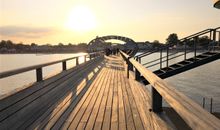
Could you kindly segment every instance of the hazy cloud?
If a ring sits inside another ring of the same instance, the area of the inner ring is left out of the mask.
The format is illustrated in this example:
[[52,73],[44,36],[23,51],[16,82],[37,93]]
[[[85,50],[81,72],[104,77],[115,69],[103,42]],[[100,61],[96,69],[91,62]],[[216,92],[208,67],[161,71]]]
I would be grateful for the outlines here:
[[50,28],[42,27],[32,27],[16,26],[0,26],[0,35],[5,36],[21,37],[30,38],[39,38],[43,36],[48,35],[50,33],[54,32],[54,29]]

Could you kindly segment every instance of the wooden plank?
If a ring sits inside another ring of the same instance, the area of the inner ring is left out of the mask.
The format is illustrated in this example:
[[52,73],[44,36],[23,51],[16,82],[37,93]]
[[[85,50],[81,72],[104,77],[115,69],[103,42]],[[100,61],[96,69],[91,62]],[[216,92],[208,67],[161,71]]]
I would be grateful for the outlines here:
[[[82,117],[85,112],[87,107],[88,107],[90,103],[94,103],[95,99],[97,98],[96,95],[98,95],[102,87],[102,84],[104,80],[106,77],[107,76],[102,76],[104,77],[100,83],[95,86],[96,87],[98,87],[98,89],[99,90],[95,91],[94,95],[90,95],[92,96],[88,98],[92,100],[86,100],[85,102],[77,113],[76,117],[74,119],[71,123],[68,129],[76,129],[78,125],[78,124],[80,121]],[[105,67],[103,70],[104,71],[106,71]]]
[[[111,123],[111,130],[118,130],[119,123],[117,122],[119,122],[118,119],[118,78],[114,78],[113,84],[112,88],[113,87],[114,87],[113,90],[113,99],[112,108]],[[111,68],[115,70],[115,72],[114,77],[117,77],[119,69],[118,71],[116,66],[113,66],[116,68]]]
[[[104,119],[104,113],[105,115],[107,101],[109,97],[110,89],[111,85],[110,87],[111,80],[113,79],[113,72],[112,69],[110,73],[112,74],[109,76],[109,80],[107,82],[106,87],[108,88],[107,91],[105,91],[102,102],[100,106],[100,109],[99,109],[97,117],[95,121],[94,128],[96,130],[101,130],[103,121]],[[89,126],[90,123],[88,121],[88,127],[86,127],[86,129],[89,128],[90,124]]]
[[106,101],[107,103],[108,93],[109,91],[111,78],[113,77],[112,74],[112,72],[114,71],[110,70],[109,69],[110,73],[108,80],[107,80],[105,85],[106,87],[106,88],[103,95],[101,103],[100,103],[98,108],[95,107],[97,107],[97,102],[94,108],[95,108],[97,109],[94,109],[88,121],[85,129],[88,130],[94,129],[96,130],[100,130],[101,128],[102,121],[104,116],[105,107]]
[[123,76],[124,71],[122,70],[117,70],[120,71],[118,74],[117,78],[119,79],[118,86],[118,94],[119,108],[119,129],[124,130],[126,129],[126,125],[125,112],[124,104],[123,99],[124,101],[122,91],[122,81],[121,76]]
[[[105,71],[101,71],[89,88],[85,94],[80,96],[83,98],[80,101],[79,100],[76,102],[74,101],[69,107],[69,109],[68,109],[64,112],[60,118],[56,123],[51,129],[67,129],[69,126],[71,122],[75,117],[78,112],[85,101],[86,100],[90,100],[91,98],[91,94],[92,96],[97,89],[97,87],[93,87],[97,84],[102,80],[102,76],[107,73]],[[77,102],[79,101],[79,103]]]
[[131,107],[129,101],[129,100],[126,89],[126,82],[124,76],[124,75],[121,76],[122,84],[122,90],[124,105],[125,113],[126,121],[126,125],[128,130],[135,130],[135,126],[132,112]]
[[125,81],[126,91],[128,95],[129,101],[130,104],[133,117],[135,126],[136,129],[140,130],[144,130],[144,128],[141,120],[140,115],[137,109],[136,103],[134,99],[131,91],[130,88],[131,87],[127,78],[125,77],[123,77]]
[[[84,126],[78,126],[77,129],[79,129],[79,127],[83,129],[85,129],[85,127],[88,123],[87,123],[90,118],[92,122],[95,122],[96,115],[98,111],[99,107],[103,97],[104,92],[106,88],[106,83],[109,79],[110,76],[106,75],[106,77],[102,83],[103,84],[99,84],[101,87],[101,89],[99,93],[97,94],[99,95],[95,95],[93,96],[97,98],[93,101],[95,102],[90,101],[90,103],[86,109],[85,113],[83,115],[82,120],[81,118],[80,123],[84,125]],[[108,70],[105,71],[108,71],[109,75],[112,73]],[[92,128],[93,127],[89,128],[92,129]]]
[[[107,102],[105,112],[104,118],[103,122],[102,127],[103,130],[108,130],[110,129],[111,119],[111,113],[113,98],[113,93],[114,89],[113,91],[114,87],[113,89],[114,79],[115,78],[114,76],[111,80],[109,93]],[[114,75],[115,73],[115,69],[112,73]]]

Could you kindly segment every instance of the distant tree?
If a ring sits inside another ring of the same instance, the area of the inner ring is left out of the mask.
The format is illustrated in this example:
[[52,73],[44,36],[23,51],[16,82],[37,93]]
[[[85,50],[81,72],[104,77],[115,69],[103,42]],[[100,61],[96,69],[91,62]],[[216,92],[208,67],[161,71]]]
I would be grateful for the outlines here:
[[166,44],[177,45],[178,41],[179,41],[178,38],[178,37],[176,33],[171,33],[173,34],[170,34],[166,40]]
[[210,41],[209,37],[207,36],[203,36],[198,39],[199,41],[199,45],[202,46],[208,46]]
[[152,43],[152,47],[154,48],[158,48],[162,46],[162,45],[158,40],[154,40]]
[[59,43],[58,46],[64,46],[63,43]]
[[37,45],[38,44],[32,43],[31,42],[31,47],[36,47]]

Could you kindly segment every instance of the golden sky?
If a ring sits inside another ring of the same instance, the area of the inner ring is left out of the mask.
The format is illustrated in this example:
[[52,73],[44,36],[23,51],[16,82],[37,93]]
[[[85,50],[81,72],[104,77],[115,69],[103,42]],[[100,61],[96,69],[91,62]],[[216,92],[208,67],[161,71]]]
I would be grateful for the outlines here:
[[164,42],[167,37],[170,33],[177,33],[180,38],[195,32],[208,28],[212,28],[220,26],[220,11],[212,7],[212,0],[135,0],[0,0],[0,40],[11,40],[15,42],[21,42],[29,44],[33,42],[39,44],[44,44],[48,43],[53,44],[57,44],[61,42],[65,44],[72,43],[88,42],[97,36],[112,35],[119,35],[129,37],[136,41],[150,41],[157,40]]

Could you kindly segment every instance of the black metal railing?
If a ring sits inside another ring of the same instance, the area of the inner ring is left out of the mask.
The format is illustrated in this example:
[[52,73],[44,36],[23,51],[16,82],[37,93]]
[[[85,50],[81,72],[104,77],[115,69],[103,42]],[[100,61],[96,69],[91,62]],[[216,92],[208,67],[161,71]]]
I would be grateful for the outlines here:
[[61,63],[62,63],[62,69],[63,71],[67,70],[67,61],[76,59],[76,66],[80,65],[79,64],[79,57],[84,57],[84,62],[86,62],[88,57],[89,61],[90,60],[99,56],[103,55],[103,52],[93,52],[95,53],[90,53],[82,55],[69,58],[56,61],[46,63],[32,66],[25,67],[13,70],[2,72],[0,72],[0,79],[4,78],[18,74],[23,73],[29,71],[36,70],[36,81],[39,82],[43,80],[43,72],[42,68],[45,67],[56,64]]
[[[199,39],[202,36],[209,35],[208,38],[208,43],[206,43],[206,47],[202,49],[204,50],[202,51],[214,51],[216,47],[216,46],[220,46],[220,27],[216,27],[218,28],[211,29],[207,29],[188,36],[183,38],[179,40],[178,45],[182,45],[182,48],[178,48],[174,45],[172,44],[168,44],[162,45],[158,48],[147,51],[134,57],[136,60],[137,58],[140,64],[143,58],[156,53],[159,53],[159,57],[153,60],[147,62],[142,64],[148,68],[148,67],[152,67],[159,64],[160,66],[160,70],[163,66],[164,61],[166,63],[166,67],[168,67],[170,63],[168,62],[171,60],[182,56],[185,58],[182,60],[186,60],[187,58],[187,54],[189,53],[193,53],[194,61],[196,61],[196,57],[199,49],[197,44],[200,42]],[[181,53],[182,51],[182,55],[177,53]],[[163,53],[165,53],[165,56],[163,56]],[[217,38],[218,36],[218,40]],[[176,49],[176,53],[175,51]]]

